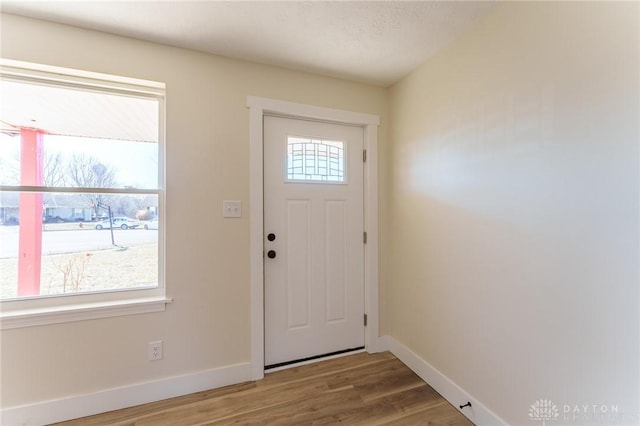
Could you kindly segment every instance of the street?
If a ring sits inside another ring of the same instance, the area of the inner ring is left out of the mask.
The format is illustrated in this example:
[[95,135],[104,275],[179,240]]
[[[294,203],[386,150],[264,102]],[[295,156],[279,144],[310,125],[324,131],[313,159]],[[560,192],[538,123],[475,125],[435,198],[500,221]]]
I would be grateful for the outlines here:
[[[88,229],[76,229],[68,230],[43,231],[42,250],[43,255],[63,253],[81,252],[111,248],[111,232],[107,229],[102,230]],[[154,230],[136,229],[123,230],[114,228],[114,236],[115,244],[119,246],[132,246],[141,244],[157,242],[158,238],[158,231]],[[0,226],[0,258],[16,258],[18,254],[19,226]]]

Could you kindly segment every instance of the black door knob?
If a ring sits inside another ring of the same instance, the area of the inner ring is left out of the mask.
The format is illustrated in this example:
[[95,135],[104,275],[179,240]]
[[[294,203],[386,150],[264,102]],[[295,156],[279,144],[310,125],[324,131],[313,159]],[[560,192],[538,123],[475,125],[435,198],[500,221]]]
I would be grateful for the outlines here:
[[269,233],[267,237],[268,241],[274,241],[276,238],[275,234],[271,233]]
[[272,259],[276,257],[276,252],[273,250],[269,250],[267,254],[268,258]]

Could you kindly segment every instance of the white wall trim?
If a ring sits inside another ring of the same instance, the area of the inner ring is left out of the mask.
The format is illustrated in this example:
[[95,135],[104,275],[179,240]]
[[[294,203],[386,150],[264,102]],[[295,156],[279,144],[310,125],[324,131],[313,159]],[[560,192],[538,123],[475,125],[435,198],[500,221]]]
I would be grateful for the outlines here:
[[379,332],[379,293],[378,270],[378,168],[377,142],[378,122],[364,126],[365,148],[367,152],[367,159],[364,170],[364,201],[365,211],[364,224],[367,235],[367,242],[364,255],[365,267],[364,275],[365,285],[365,311],[368,317],[368,322],[365,335],[365,347],[368,353],[380,352],[382,347]]
[[250,381],[251,369],[250,363],[240,363],[234,365],[148,382],[55,400],[3,409],[0,413],[0,424],[11,425],[38,425],[54,423],[148,403],[243,382]]
[[[442,373],[407,347],[390,336],[383,336],[384,347],[389,350],[401,361],[425,381],[464,415],[477,426],[487,426],[508,425],[505,421],[476,399],[471,396],[463,389]],[[464,404],[468,401],[472,402],[472,407],[467,407],[460,411],[459,406]]]
[[255,109],[260,110],[264,113],[268,113],[290,117],[294,117],[347,124],[361,126],[375,126],[379,125],[379,116],[369,114],[310,105],[259,97],[247,96],[247,105],[251,110]]
[[167,304],[172,302],[172,298],[160,297],[145,298],[67,305],[42,308],[37,308],[0,312],[0,329],[9,329],[69,322],[102,318],[164,311]]
[[250,252],[251,298],[251,360],[252,380],[258,380],[264,376],[264,320],[263,229],[263,118],[265,114],[271,114],[339,123],[363,127],[365,136],[364,142],[368,157],[365,167],[365,228],[368,234],[368,241],[365,247],[365,308],[368,315],[368,325],[365,330],[365,346],[367,351],[371,353],[380,351],[378,303],[378,242],[377,127],[379,123],[379,116],[259,97],[248,96],[247,105],[250,111]]

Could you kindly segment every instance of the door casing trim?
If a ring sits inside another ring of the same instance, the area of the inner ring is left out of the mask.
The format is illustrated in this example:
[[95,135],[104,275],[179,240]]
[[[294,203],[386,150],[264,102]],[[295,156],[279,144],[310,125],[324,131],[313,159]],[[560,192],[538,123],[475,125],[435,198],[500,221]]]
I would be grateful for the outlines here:
[[363,127],[364,133],[364,147],[367,151],[367,160],[364,166],[364,227],[367,234],[367,243],[365,247],[364,262],[365,312],[368,317],[368,323],[365,329],[365,350],[370,353],[379,352],[384,346],[379,336],[378,293],[378,204],[377,135],[380,116],[252,96],[247,96],[247,104],[250,114],[250,288],[251,371],[252,381],[264,378],[264,272],[263,219],[264,215],[263,166],[263,116],[268,115],[276,115],[291,118],[301,118]]

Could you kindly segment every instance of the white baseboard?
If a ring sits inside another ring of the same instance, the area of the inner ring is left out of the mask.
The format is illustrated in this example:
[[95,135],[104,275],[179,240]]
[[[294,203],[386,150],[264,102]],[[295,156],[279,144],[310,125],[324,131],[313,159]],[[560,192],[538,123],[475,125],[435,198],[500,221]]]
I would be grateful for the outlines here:
[[[4,409],[0,414],[0,424],[9,426],[28,425],[40,425],[58,422],[115,410],[247,381],[251,381],[251,363],[241,363],[225,367],[118,388],[109,389],[93,393]],[[506,422],[436,369],[408,348],[390,336],[383,336],[375,346],[375,352],[389,350],[398,358],[439,393],[456,408],[469,400],[473,406],[460,411],[477,426],[507,425]]]
[[471,396],[451,380],[427,362],[401,343],[396,341],[393,337],[384,335],[385,345],[393,354],[453,405],[456,409],[469,401],[473,406],[458,410],[477,426],[488,426],[507,425],[507,423],[476,399]]
[[193,393],[247,381],[251,381],[251,363],[241,363],[234,365],[148,382],[117,388],[109,389],[93,393],[4,409],[0,414],[0,424],[8,426],[29,425],[40,425],[58,422],[115,410]]

